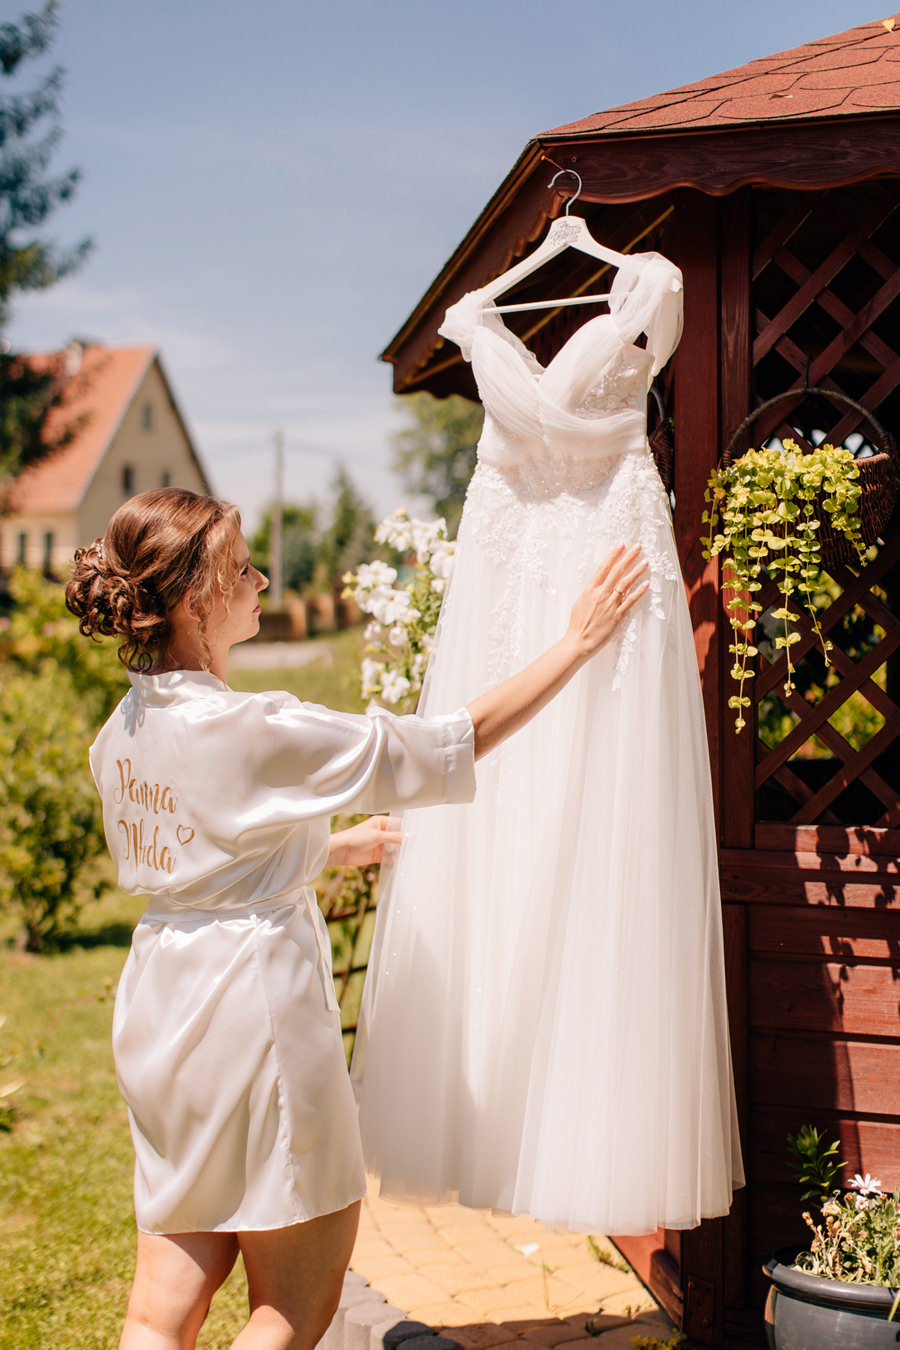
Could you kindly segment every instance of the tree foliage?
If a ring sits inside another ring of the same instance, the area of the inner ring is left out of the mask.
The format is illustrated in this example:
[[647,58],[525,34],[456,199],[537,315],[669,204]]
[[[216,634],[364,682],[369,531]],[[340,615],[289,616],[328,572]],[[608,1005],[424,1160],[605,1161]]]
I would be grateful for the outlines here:
[[64,72],[56,66],[25,91],[14,88],[22,65],[47,53],[57,26],[58,0],[47,0],[40,12],[24,14],[19,23],[0,23],[0,76],[13,82],[13,91],[7,94],[0,85],[0,411],[0,478],[7,479],[49,451],[40,433],[48,412],[58,402],[61,370],[52,365],[40,370],[9,351],[6,335],[16,294],[48,288],[80,266],[90,246],[88,239],[63,251],[41,237],[41,231],[52,213],[72,198],[81,176],[76,168],[54,176],[50,165],[60,140],[59,103]]
[[[285,503],[282,510],[282,577],[284,588],[299,592],[312,581],[315,571],[318,530],[318,509],[314,503],[301,504]],[[253,564],[269,576],[271,569],[271,553],[272,513],[271,509],[264,513],[260,525],[249,542]]]
[[331,523],[323,533],[320,541],[318,561],[330,585],[337,586],[345,573],[370,556],[376,523],[371,511],[357,490],[350,476],[340,465],[331,484],[333,499]]
[[[331,590],[340,583],[343,574],[371,555],[375,523],[371,510],[360,494],[349,474],[343,466],[339,466],[331,484],[331,501],[323,512],[315,502],[284,504],[282,516],[282,560],[283,582],[286,589],[299,591],[314,584]],[[259,528],[250,540],[251,557],[255,565],[268,574],[271,567],[271,543],[272,513],[270,509],[264,514]]]
[[404,396],[401,406],[405,424],[392,438],[394,467],[407,489],[428,501],[436,513],[446,520],[450,537],[455,537],[469,481],[476,463],[476,450],[483,422],[483,411],[479,406],[458,395],[440,400],[425,392]]

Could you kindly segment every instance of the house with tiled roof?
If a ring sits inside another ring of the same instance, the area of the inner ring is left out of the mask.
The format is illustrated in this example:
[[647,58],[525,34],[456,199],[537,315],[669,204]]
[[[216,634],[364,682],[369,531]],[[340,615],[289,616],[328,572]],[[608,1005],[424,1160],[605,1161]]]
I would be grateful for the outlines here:
[[30,356],[29,361],[44,368],[53,364],[61,371],[61,397],[48,418],[45,433],[48,445],[64,439],[65,444],[19,476],[9,496],[9,512],[0,518],[0,568],[6,570],[18,563],[64,574],[76,548],[101,534],[114,510],[128,497],[143,490],[172,485],[208,493],[209,483],[192,438],[174,396],[157,351],[151,346],[117,347],[73,342],[64,352]]

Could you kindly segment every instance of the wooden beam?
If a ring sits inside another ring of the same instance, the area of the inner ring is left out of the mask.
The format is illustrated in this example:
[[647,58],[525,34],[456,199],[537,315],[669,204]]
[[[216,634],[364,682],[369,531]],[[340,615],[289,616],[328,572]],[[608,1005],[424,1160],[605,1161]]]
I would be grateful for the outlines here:
[[751,184],[790,189],[824,189],[900,173],[900,126],[895,113],[790,123],[783,120],[766,125],[745,124],[671,132],[651,131],[636,135],[613,133],[539,138],[541,144],[560,167],[574,167],[583,178],[583,199],[603,202],[642,200],[683,186],[719,197]]
[[671,257],[682,270],[684,281],[684,335],[673,359],[675,438],[675,535],[692,618],[697,658],[702,680],[715,803],[721,803],[720,724],[721,674],[718,641],[718,565],[703,559],[701,541],[705,486],[718,457],[719,403],[718,319],[719,315],[717,205],[699,192],[679,192],[672,224]]

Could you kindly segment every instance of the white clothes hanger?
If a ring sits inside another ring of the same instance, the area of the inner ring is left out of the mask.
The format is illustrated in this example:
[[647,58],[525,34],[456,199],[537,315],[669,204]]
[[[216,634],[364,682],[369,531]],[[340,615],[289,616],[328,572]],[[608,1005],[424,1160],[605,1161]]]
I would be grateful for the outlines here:
[[[571,247],[616,267],[629,264],[628,257],[601,244],[592,237],[583,218],[569,216],[570,206],[582,192],[582,179],[576,171],[562,168],[553,178],[548,186],[552,188],[561,174],[570,174],[577,179],[577,190],[566,200],[565,213],[553,222],[546,237],[534,252],[521,262],[515,265],[482,289],[483,296],[489,301],[502,294],[567,248]],[[494,307],[499,314],[598,302],[609,299],[609,294],[580,296]]]

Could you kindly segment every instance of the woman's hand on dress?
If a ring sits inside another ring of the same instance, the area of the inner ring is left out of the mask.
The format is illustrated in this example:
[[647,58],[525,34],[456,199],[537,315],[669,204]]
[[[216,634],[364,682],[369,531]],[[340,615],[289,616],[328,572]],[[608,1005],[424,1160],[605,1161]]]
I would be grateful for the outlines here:
[[334,832],[331,836],[327,866],[365,866],[382,862],[386,856],[391,857],[402,841],[399,819],[384,815],[370,817],[356,825],[344,830]]
[[607,641],[621,620],[647,591],[649,583],[643,577],[648,565],[640,559],[641,547],[621,545],[611,551],[573,606],[569,625],[564,636],[522,671],[467,704],[473,722],[476,760],[487,753],[529,721],[565,686],[572,677]]
[[650,581],[642,579],[648,568],[647,562],[641,558],[641,545],[619,545],[609,553],[573,606],[566,637],[579,648],[585,659],[595,654],[608,640],[617,626],[633,606],[647,591]]

